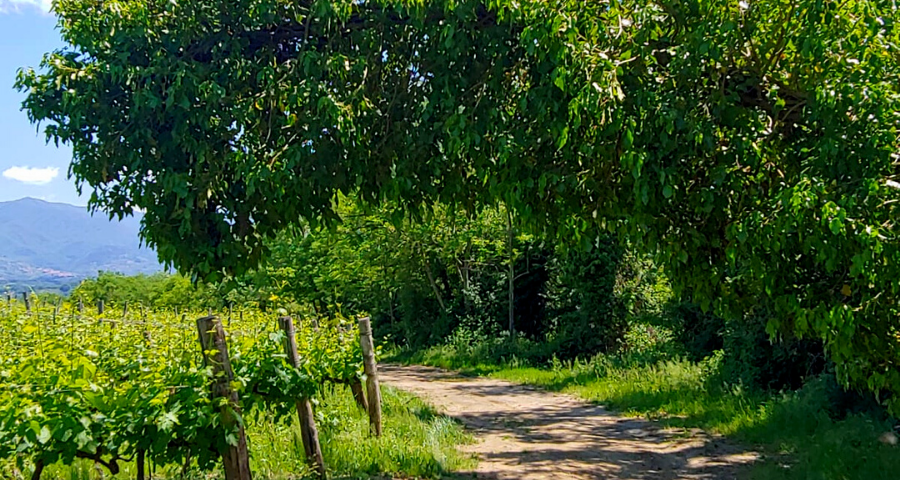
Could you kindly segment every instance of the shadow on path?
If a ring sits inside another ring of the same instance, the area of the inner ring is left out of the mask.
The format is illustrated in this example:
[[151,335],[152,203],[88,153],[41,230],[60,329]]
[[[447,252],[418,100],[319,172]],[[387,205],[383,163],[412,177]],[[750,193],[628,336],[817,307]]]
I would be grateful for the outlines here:
[[589,404],[567,395],[553,393],[496,379],[464,377],[454,373],[430,367],[383,365],[380,369],[382,382],[424,397],[444,413],[460,421],[476,435],[479,441],[468,449],[482,460],[475,472],[461,474],[452,478],[511,479],[607,479],[651,480],[694,479],[724,480],[737,479],[758,456],[698,431],[664,429],[647,420],[618,416],[599,406]]

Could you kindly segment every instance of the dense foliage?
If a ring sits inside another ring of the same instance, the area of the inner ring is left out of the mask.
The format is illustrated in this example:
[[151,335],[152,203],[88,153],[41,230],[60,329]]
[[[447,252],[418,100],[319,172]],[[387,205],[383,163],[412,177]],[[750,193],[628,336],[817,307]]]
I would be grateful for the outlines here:
[[344,309],[371,312],[379,335],[399,345],[419,347],[441,343],[452,335],[469,334],[480,336],[522,335],[532,339],[554,343],[546,352],[569,358],[616,350],[625,345],[623,336],[629,320],[661,306],[671,295],[658,269],[645,259],[628,253],[610,237],[597,230],[594,244],[570,246],[564,242],[528,234],[502,209],[485,209],[475,216],[441,205],[421,220],[392,223],[389,209],[367,209],[345,198],[338,211],[345,220],[334,229],[289,231],[270,243],[272,257],[262,268],[237,282],[258,293],[246,295],[305,305],[323,314]]
[[190,308],[199,310],[208,305],[213,292],[206,291],[207,289],[193,285],[190,280],[182,276],[164,273],[149,275],[142,274],[129,276],[113,272],[100,272],[97,277],[83,280],[68,296],[74,301],[80,300],[87,305],[95,305],[102,300],[107,304],[123,307],[128,304],[134,309],[146,307],[156,309]]
[[896,228],[898,127],[900,109],[897,12],[894,2],[864,0],[623,2],[475,0],[420,2],[385,0],[360,2],[246,0],[228,3],[60,0],[55,6],[68,47],[45,57],[42,70],[23,71],[17,84],[30,92],[25,106],[34,121],[47,121],[48,138],[73,145],[73,176],[93,190],[91,206],[120,217],[145,207],[144,236],[165,260],[208,279],[254,267],[267,251],[264,239],[303,219],[312,223],[333,221],[335,193],[356,191],[368,203],[392,197],[413,206],[432,199],[471,205],[503,199],[527,222],[553,229],[572,214],[615,230],[640,249],[657,255],[677,291],[690,291],[698,303],[735,318],[760,301],[772,309],[767,333],[786,332],[823,339],[843,378],[900,401],[900,338],[895,320],[900,282]]

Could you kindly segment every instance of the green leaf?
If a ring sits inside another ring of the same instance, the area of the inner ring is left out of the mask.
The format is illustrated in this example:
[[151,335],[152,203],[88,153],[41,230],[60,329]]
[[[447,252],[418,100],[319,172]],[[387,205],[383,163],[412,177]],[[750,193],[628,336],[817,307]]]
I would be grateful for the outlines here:
[[37,439],[40,444],[45,444],[51,440],[52,436],[51,430],[45,424],[41,429]]

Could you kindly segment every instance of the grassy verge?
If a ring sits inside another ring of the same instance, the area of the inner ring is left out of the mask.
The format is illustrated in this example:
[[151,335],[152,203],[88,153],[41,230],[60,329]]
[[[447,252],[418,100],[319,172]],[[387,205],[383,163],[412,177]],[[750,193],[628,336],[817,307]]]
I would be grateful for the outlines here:
[[837,410],[828,389],[832,388],[825,378],[815,378],[798,391],[786,393],[755,393],[727,387],[716,381],[716,358],[698,363],[650,354],[610,357],[599,356],[588,362],[552,363],[542,368],[523,367],[515,356],[495,364],[470,353],[459,354],[453,347],[443,346],[420,352],[395,352],[394,361],[424,364],[460,370],[464,373],[489,376],[572,394],[603,405],[627,415],[647,417],[673,427],[700,428],[711,433],[720,434],[751,446],[762,454],[762,460],[751,467],[747,478],[763,480],[775,479],[842,480],[858,479],[875,480],[900,478],[900,448],[880,442],[880,436],[891,430],[894,421],[876,412],[856,413]]
[[[347,479],[390,478],[440,478],[451,472],[474,467],[475,461],[471,456],[461,453],[457,446],[471,442],[471,437],[449,418],[438,415],[431,407],[412,395],[383,386],[383,409],[384,435],[379,440],[369,436],[367,415],[356,407],[349,391],[341,386],[325,392],[316,408],[317,421],[325,461],[331,478]],[[272,480],[297,480],[314,478],[304,463],[304,452],[297,425],[293,423],[278,423],[265,419],[250,420],[248,427],[252,469],[255,479]],[[124,464],[119,475],[102,477],[90,462],[84,461],[71,466],[49,466],[44,473],[41,480],[135,479],[136,475],[133,464]],[[182,479],[181,468],[156,472],[153,479]],[[187,472],[186,480],[208,480],[218,477],[198,472]],[[16,478],[15,474],[0,472],[1,478]]]

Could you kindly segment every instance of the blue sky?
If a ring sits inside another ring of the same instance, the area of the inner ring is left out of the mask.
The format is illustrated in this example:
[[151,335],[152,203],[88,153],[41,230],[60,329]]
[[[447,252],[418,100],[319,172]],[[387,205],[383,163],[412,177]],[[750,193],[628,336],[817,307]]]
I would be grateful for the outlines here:
[[87,199],[78,198],[73,181],[66,179],[71,153],[67,147],[46,144],[43,133],[39,133],[20,109],[24,95],[13,88],[17,70],[22,67],[37,67],[44,53],[60,48],[63,44],[56,26],[56,18],[48,13],[50,0],[0,0],[0,202],[26,197],[41,198],[50,201],[84,205]]

